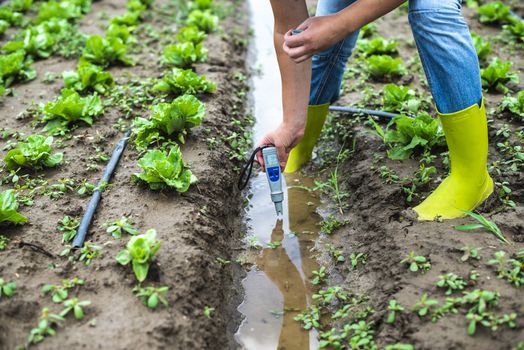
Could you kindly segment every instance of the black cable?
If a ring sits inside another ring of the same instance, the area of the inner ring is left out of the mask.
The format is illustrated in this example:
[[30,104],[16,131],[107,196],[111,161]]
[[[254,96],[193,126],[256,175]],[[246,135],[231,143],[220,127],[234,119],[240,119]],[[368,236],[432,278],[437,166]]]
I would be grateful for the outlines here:
[[[274,147],[274,145],[272,144],[267,144],[258,147],[254,150],[249,158],[242,168],[237,186],[239,190],[243,190],[247,185],[251,176],[252,172],[253,164],[255,160],[256,154],[262,150],[269,147]],[[246,175],[247,172],[247,177]]]

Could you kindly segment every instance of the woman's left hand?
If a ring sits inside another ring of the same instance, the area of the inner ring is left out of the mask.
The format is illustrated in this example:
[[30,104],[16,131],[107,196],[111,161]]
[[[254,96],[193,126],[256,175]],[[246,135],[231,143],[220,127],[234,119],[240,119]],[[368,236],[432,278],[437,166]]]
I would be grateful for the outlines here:
[[326,49],[332,46],[344,38],[347,34],[341,19],[337,14],[333,15],[310,17],[295,29],[303,31],[298,34],[292,34],[292,31],[288,31],[284,37],[283,51],[295,62],[299,63],[308,59],[313,55]]

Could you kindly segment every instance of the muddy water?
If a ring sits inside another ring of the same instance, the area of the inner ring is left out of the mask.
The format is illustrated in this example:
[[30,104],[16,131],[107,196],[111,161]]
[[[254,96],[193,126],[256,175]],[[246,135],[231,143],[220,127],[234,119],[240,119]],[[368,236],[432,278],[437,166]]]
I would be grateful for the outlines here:
[[[243,314],[244,319],[235,336],[238,343],[245,349],[262,350],[282,349],[291,350],[316,349],[316,334],[303,330],[298,322],[293,319],[298,313],[309,305],[314,289],[310,282],[313,271],[318,269],[313,250],[314,242],[318,235],[320,217],[316,212],[319,202],[318,198],[305,188],[311,188],[313,184],[312,179],[293,174],[285,174],[285,189],[284,216],[277,217],[273,204],[270,199],[267,181],[263,173],[253,177],[251,184],[246,219],[248,228],[247,241],[252,245],[259,245],[258,249],[251,248],[248,258],[254,265],[242,283],[245,293],[244,301],[237,309]],[[256,123],[254,133],[256,142],[267,132],[277,126],[281,119],[280,88],[280,79],[272,40],[273,22],[269,1],[249,0],[254,36],[251,45],[250,61],[257,73],[252,78],[252,97]],[[268,243],[280,243],[279,247],[269,247]]]

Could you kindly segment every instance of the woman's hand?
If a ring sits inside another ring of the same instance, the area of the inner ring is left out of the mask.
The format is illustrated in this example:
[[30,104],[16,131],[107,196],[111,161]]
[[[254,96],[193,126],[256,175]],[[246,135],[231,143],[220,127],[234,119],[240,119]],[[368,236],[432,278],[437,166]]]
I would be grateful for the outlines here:
[[[282,171],[284,170],[291,150],[303,137],[305,125],[297,124],[299,125],[289,125],[282,123],[274,130],[264,136],[257,146],[260,146],[268,144],[274,144],[277,150],[277,155]],[[261,166],[263,171],[265,171],[264,160],[263,162],[262,152],[258,152],[256,156],[258,162]]]
[[313,55],[326,49],[336,44],[347,36],[347,31],[342,20],[337,13],[332,15],[312,17],[309,18],[295,29],[303,31],[298,34],[292,34],[292,31],[288,31],[284,37],[283,51],[295,62],[299,63],[308,59]]

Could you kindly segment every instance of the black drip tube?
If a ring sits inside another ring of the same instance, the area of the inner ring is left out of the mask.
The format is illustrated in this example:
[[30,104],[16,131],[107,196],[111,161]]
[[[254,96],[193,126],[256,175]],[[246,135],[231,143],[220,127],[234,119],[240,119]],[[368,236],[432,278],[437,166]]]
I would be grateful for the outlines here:
[[80,248],[83,246],[86,235],[100,200],[105,187],[109,183],[110,179],[118,164],[131,134],[131,129],[129,129],[115,147],[102,177],[97,187],[93,193],[92,197],[87,207],[77,232],[73,241],[73,248]]

